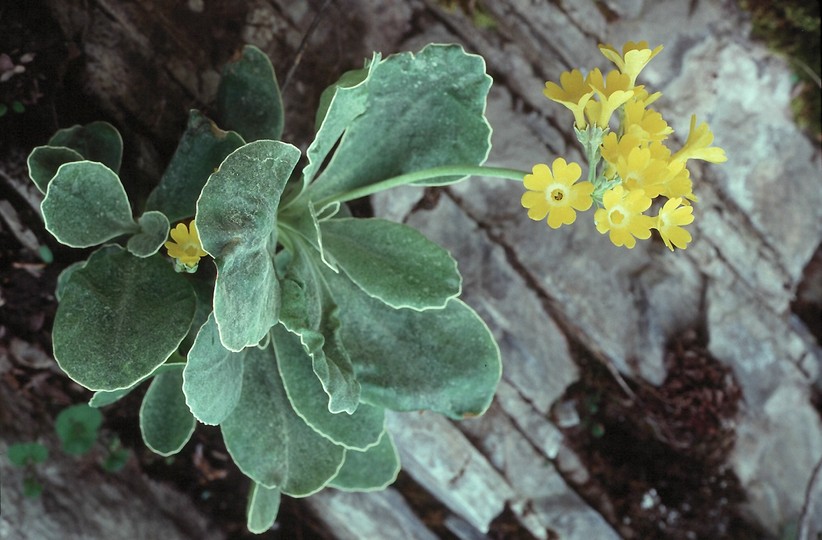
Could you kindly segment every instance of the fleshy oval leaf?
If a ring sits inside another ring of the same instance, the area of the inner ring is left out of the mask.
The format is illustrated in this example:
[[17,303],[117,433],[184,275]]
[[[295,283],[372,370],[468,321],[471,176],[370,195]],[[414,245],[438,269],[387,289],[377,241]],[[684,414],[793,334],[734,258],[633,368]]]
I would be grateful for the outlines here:
[[214,295],[214,312],[222,343],[228,350],[239,351],[248,346],[258,344],[278,319],[279,299],[279,284],[271,255],[276,244],[277,210],[281,194],[300,155],[299,149],[280,141],[260,140],[241,147],[228,156],[217,171],[208,180],[197,203],[197,224],[203,249],[214,257],[217,271]]
[[268,56],[258,48],[252,45],[246,45],[243,49],[241,55],[226,65],[223,70],[217,96],[217,106],[221,125],[237,132],[248,142],[264,139],[279,139],[282,133],[284,122],[283,105],[274,69]]
[[49,184],[46,195],[41,204],[41,209],[46,229],[61,243],[71,247],[82,248],[97,245],[123,234],[134,232],[139,228],[132,218],[131,209],[128,198],[118,176],[110,169],[101,163],[88,161],[81,161],[62,164]]
[[182,391],[182,369],[178,368],[161,373],[154,377],[144,397],[139,414],[141,431],[143,440],[147,447],[157,454],[164,456],[170,456],[178,453],[189,440],[196,426],[196,420],[186,405],[185,398]]
[[196,301],[193,291],[187,281],[159,256],[138,259],[121,248],[113,247],[91,257],[84,266],[75,270],[64,285],[53,328],[54,355],[59,365],[69,377],[90,390],[116,390],[129,387],[150,374],[170,357],[188,331],[194,314]]
[[368,294],[395,308],[407,307],[418,310],[444,307],[450,299],[457,297],[461,290],[461,277],[457,269],[457,263],[446,249],[429,240],[417,230],[405,225],[375,218],[370,219],[344,218],[328,220],[320,223],[324,247],[352,281]]
[[220,424],[227,449],[242,472],[258,483],[269,488],[279,487],[285,494],[297,497],[307,496],[322,489],[338,471],[344,459],[345,448],[334,444],[311,428],[294,412],[289,403],[279,375],[274,354],[270,347],[264,350],[252,346],[246,353],[243,377],[243,385],[240,400],[232,413]]

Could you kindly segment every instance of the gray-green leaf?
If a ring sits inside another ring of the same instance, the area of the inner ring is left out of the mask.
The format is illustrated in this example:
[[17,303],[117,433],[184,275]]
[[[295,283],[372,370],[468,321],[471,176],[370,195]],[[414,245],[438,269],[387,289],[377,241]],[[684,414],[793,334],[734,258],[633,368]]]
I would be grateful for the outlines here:
[[189,440],[196,426],[196,420],[186,405],[185,398],[182,391],[182,369],[175,369],[159,374],[154,378],[145,395],[140,410],[140,424],[143,440],[147,447],[156,453],[166,457],[178,453]]
[[371,69],[379,63],[379,55],[375,55],[369,67],[345,73],[337,83],[328,88],[323,92],[317,114],[317,133],[307,152],[308,163],[303,170],[303,181],[307,184],[311,182],[319,171],[320,167],[347,127],[359,116],[365,112],[368,98],[368,88],[364,82],[370,74]]
[[48,185],[51,180],[57,172],[60,166],[66,163],[84,160],[83,156],[73,149],[65,147],[40,146],[33,149],[29,155],[27,161],[30,178],[36,186],[42,193],[46,193]]
[[310,426],[333,442],[349,449],[364,450],[376,444],[384,431],[384,409],[364,404],[360,404],[352,414],[341,412],[336,414],[329,411],[328,397],[312,367],[312,360],[304,350],[299,337],[287,331],[281,324],[273,329],[273,341],[277,357],[277,362],[286,393],[295,412]]
[[314,372],[328,395],[328,410],[333,413],[343,412],[353,413],[359,405],[360,387],[356,380],[350,357],[340,338],[336,303],[328,292],[316,266],[321,265],[306,248],[301,248],[294,253],[284,281],[284,296],[281,316],[283,324],[290,331],[299,335],[302,345],[311,358]]
[[280,490],[276,488],[268,488],[258,483],[254,482],[250,492],[246,514],[247,520],[247,527],[249,531],[255,534],[261,534],[269,530],[273,525],[276,520],[280,504],[281,494]]
[[127,243],[127,250],[137,257],[147,257],[157,253],[168,237],[170,226],[169,221],[163,213],[156,211],[147,211],[139,218],[138,223],[140,227],[140,231],[129,239]]
[[461,277],[457,269],[457,264],[448,251],[428,239],[418,231],[405,225],[380,219],[345,218],[328,220],[320,223],[325,248],[342,268],[351,280],[371,296],[397,308],[408,307],[418,310],[444,307],[449,300],[458,296],[461,289]]
[[214,257],[218,271],[214,294],[214,312],[223,345],[229,350],[236,351],[258,343],[278,320],[279,286],[271,255],[276,244],[277,210],[282,191],[300,155],[299,150],[292,146],[278,141],[261,140],[243,146],[228,156],[217,171],[208,180],[197,203],[197,225],[204,250]]
[[48,186],[48,190],[41,204],[41,208],[46,229],[60,242],[71,247],[83,248],[99,244],[123,234],[134,232],[139,228],[132,218],[130,205],[125,191],[118,177],[111,169],[100,163],[88,161],[82,161],[63,164]]
[[364,451],[347,451],[344,464],[336,476],[330,482],[329,486],[346,491],[354,491],[358,492],[382,490],[395,481],[400,470],[400,460],[395,446],[389,432],[385,431],[378,444]]
[[240,133],[245,140],[249,142],[261,139],[279,139],[282,133],[284,121],[283,106],[274,69],[267,55],[255,46],[245,45],[240,57],[224,66],[217,96],[217,105],[221,124]]
[[[310,187],[312,201],[325,200],[398,175],[443,165],[458,164],[478,165],[484,162],[490,149],[491,128],[484,115],[487,94],[492,81],[485,71],[485,64],[480,56],[468,54],[459,45],[429,45],[416,55],[404,52],[373,64],[368,78],[361,84],[367,88],[367,107],[363,113],[348,121],[345,131],[333,156],[324,170]],[[443,177],[420,182],[430,185],[458,182],[463,177]],[[333,102],[325,121],[330,122],[334,113]]]
[[191,110],[189,116],[187,127],[167,168],[159,184],[148,197],[146,204],[147,210],[157,210],[163,212],[172,223],[194,215],[196,201],[208,178],[229,154],[244,144],[242,137],[233,131],[223,131],[198,110]]
[[102,163],[118,174],[121,165],[123,146],[122,137],[114,126],[104,121],[96,121],[85,125],[77,125],[57,131],[48,141],[48,146],[57,147],[68,147],[78,152],[86,160]]
[[185,279],[160,257],[137,258],[120,248],[113,248],[90,258],[84,266],[75,270],[63,289],[53,328],[53,346],[56,360],[65,373],[78,383],[91,390],[115,390],[129,387],[142,379],[167,360],[186,334],[193,318],[195,307],[194,293]]
[[499,348],[486,325],[472,309],[458,299],[451,299],[444,309],[420,311],[392,308],[368,296],[344,276],[325,271],[324,275],[341,310],[341,335],[354,365],[356,377],[362,388],[361,401],[400,411],[430,409],[456,419],[478,415],[484,412],[491,403],[501,372]]
[[344,459],[345,448],[334,444],[311,428],[294,412],[289,403],[279,375],[275,357],[271,348],[263,350],[253,347],[246,352],[242,390],[239,403],[221,425],[222,432],[228,451],[242,472],[258,483],[269,488],[279,487],[285,494],[297,497],[307,496],[323,488],[339,469]]
[[237,404],[240,398],[243,376],[243,363],[245,352],[231,352],[224,348],[220,341],[216,323],[212,313],[200,329],[192,347],[188,354],[188,360],[183,375],[183,389],[189,409],[199,421],[211,425],[218,425],[228,416]]

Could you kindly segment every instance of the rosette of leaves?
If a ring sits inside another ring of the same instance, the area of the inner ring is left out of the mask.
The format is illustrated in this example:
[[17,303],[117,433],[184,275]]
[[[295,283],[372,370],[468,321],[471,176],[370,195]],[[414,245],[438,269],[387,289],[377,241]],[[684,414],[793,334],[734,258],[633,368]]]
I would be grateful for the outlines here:
[[[248,46],[224,70],[216,101],[217,123],[195,110],[167,169],[137,218],[118,176],[123,141],[112,126],[103,122],[61,130],[44,146],[34,149],[28,161],[32,180],[46,194],[41,207],[47,229],[63,244],[75,247],[99,246],[87,260],[67,268],[60,277],[53,337],[55,358],[68,376],[94,392],[93,407],[109,404],[149,380],[139,415],[145,443],[158,454],[173,455],[185,445],[198,422],[220,426],[228,450],[238,467],[253,481],[248,506],[248,529],[262,532],[274,522],[281,494],[303,498],[327,486],[354,491],[382,489],[394,480],[399,470],[398,455],[385,426],[385,411],[434,410],[455,419],[481,414],[489,406],[501,373],[499,350],[485,323],[460,299],[461,277],[451,254],[410,227],[381,219],[352,218],[345,203],[357,194],[381,189],[389,179],[455,163],[479,166],[490,150],[490,128],[483,114],[490,82],[481,58],[452,45],[430,45],[417,54],[377,55],[362,69],[347,73],[324,93],[317,117],[316,136],[303,159],[298,148],[281,141],[283,109],[273,67],[261,50]],[[203,248],[210,256],[193,275],[176,273],[170,260],[159,251],[172,224],[195,218]],[[462,176],[429,177],[426,184],[454,183]]]

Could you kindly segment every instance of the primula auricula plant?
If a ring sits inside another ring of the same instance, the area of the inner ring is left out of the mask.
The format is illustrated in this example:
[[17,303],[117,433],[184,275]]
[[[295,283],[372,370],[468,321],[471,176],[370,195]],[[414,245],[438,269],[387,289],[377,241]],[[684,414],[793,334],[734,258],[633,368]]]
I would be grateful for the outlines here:
[[[215,106],[216,122],[194,110],[168,167],[137,218],[118,175],[123,151],[120,134],[104,121],[63,129],[29,155],[30,178],[45,195],[41,207],[46,227],[62,244],[80,248],[99,246],[87,260],[68,267],[58,280],[58,306],[53,329],[54,356],[68,376],[94,392],[90,405],[102,408],[150,380],[139,415],[145,445],[161,455],[174,455],[188,442],[197,422],[219,426],[231,459],[252,481],[247,518],[250,531],[264,531],[275,521],[281,494],[302,498],[327,487],[356,491],[379,490],[394,481],[399,469],[397,452],[385,426],[385,410],[434,410],[455,419],[481,414],[490,406],[501,372],[499,349],[485,323],[460,299],[461,278],[451,254],[410,227],[381,219],[352,218],[346,202],[400,185],[450,185],[474,174],[523,181],[530,191],[523,199],[531,216],[557,228],[596,203],[605,214],[596,218],[617,242],[622,227],[638,238],[646,234],[636,226],[651,194],[670,196],[656,227],[676,245],[682,238],[675,228],[685,223],[679,195],[647,178],[664,154],[657,145],[671,131],[646,108],[650,98],[633,85],[637,61],[626,52],[621,75],[563,75],[564,88],[553,91],[573,110],[594,171],[602,154],[611,166],[580,184],[581,166],[561,160],[534,167],[533,173],[482,166],[489,153],[491,129],[484,115],[490,81],[482,58],[453,45],[429,45],[417,54],[376,55],[361,69],[348,72],[322,94],[316,119],[316,136],[304,155],[295,147],[282,141],[283,109],[272,64],[261,51],[248,45],[223,71]],[[689,157],[705,157],[710,135],[703,124],[681,152],[665,160],[665,175]],[[620,137],[611,142],[605,125],[615,109],[626,118]],[[654,165],[635,172],[646,151]],[[693,200],[688,177],[676,185]]]

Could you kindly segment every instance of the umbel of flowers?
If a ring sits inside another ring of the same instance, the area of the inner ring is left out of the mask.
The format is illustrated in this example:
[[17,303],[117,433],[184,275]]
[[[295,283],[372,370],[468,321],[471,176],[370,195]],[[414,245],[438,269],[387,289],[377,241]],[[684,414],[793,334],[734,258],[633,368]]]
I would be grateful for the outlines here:
[[[684,249],[693,239],[684,227],[694,221],[692,203],[697,201],[687,165],[688,160],[699,159],[714,163],[726,162],[725,150],[711,145],[714,137],[706,123],[697,124],[696,117],[691,117],[690,132],[682,148],[673,153],[665,143],[673,131],[659,112],[649,107],[661,96],[661,92],[649,93],[644,86],[635,84],[637,77],[646,64],[662,50],[662,45],[650,50],[646,41],[625,43],[621,53],[610,45],[600,45],[599,50],[618,67],[605,75],[597,68],[584,75],[577,69],[560,74],[560,84],[547,81],[544,91],[546,97],[569,108],[575,117],[574,129],[588,163],[588,178],[579,182],[583,172],[579,164],[556,158],[551,165],[537,164],[524,178],[525,192],[521,201],[531,219],[539,221],[547,218],[547,225],[554,229],[574,222],[578,211],[585,211],[596,205],[594,219],[598,232],[608,235],[616,246],[634,247],[637,239],[649,239],[652,228],[658,232],[669,249]],[[646,214],[658,197],[662,202],[655,217]]]

